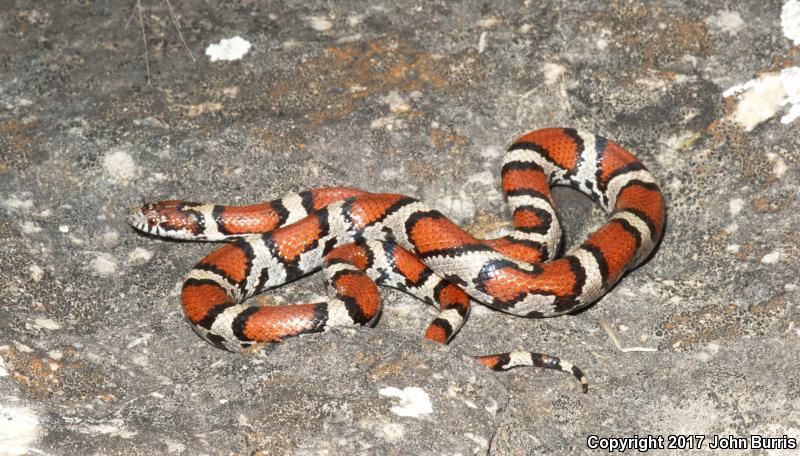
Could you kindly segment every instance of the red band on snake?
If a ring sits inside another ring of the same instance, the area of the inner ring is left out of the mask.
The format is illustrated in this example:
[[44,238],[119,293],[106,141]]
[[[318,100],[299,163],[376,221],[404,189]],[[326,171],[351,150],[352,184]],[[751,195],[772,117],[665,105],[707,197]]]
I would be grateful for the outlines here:
[[[351,188],[321,188],[287,195],[275,201],[248,206],[224,206],[172,200],[145,205],[131,212],[130,223],[139,230],[158,236],[188,240],[231,241],[203,258],[185,277],[181,299],[185,315],[198,335],[218,347],[234,351],[256,343],[275,342],[341,325],[372,325],[381,311],[377,284],[401,289],[441,309],[425,334],[426,339],[446,344],[466,321],[471,299],[510,314],[531,317],[550,317],[578,310],[598,300],[627,272],[647,259],[662,235],[666,216],[664,198],[652,175],[636,157],[612,141],[590,133],[570,129],[554,128],[531,132],[515,140],[505,156],[502,171],[502,187],[513,215],[514,231],[498,239],[477,240],[439,212],[417,199],[397,194],[374,194]],[[608,222],[563,256],[553,259],[562,237],[550,186],[568,185],[588,195],[609,214]],[[330,297],[320,302],[280,306],[262,306],[243,303],[249,297],[292,281],[322,268]],[[494,371],[524,365],[562,370],[577,376],[586,392],[587,380],[578,367],[555,357],[533,352],[512,352],[475,358]]]

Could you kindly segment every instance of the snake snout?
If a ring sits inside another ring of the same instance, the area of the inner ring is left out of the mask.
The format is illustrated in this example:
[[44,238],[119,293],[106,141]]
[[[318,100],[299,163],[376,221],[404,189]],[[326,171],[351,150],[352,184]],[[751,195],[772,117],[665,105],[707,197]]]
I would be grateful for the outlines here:
[[148,224],[148,220],[146,216],[142,211],[141,207],[130,208],[128,215],[128,223],[138,230],[147,232],[149,227]]
[[140,231],[144,231],[146,233],[151,233],[154,227],[158,224],[157,215],[155,214],[145,213],[145,207],[133,207],[128,212],[128,222],[135,228]]

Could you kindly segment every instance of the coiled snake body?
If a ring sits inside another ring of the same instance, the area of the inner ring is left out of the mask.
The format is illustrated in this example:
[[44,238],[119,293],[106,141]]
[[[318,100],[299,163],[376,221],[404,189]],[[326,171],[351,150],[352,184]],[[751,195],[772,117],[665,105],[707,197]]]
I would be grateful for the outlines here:
[[[223,206],[174,200],[143,205],[131,212],[130,223],[139,230],[153,235],[186,240],[231,241],[204,257],[186,276],[180,299],[187,319],[198,335],[217,347],[235,351],[258,342],[274,342],[336,326],[373,324],[381,310],[377,284],[401,289],[440,308],[439,316],[428,327],[425,338],[446,344],[466,321],[471,298],[495,309],[525,317],[549,317],[575,311],[599,299],[627,272],[647,258],[662,235],[665,219],[665,202],[653,176],[636,157],[612,141],[590,133],[570,129],[554,128],[531,132],[516,140],[505,155],[502,171],[502,187],[513,215],[514,231],[498,239],[478,240],[435,210],[415,198],[394,194],[374,194],[351,188],[321,188],[287,195],[278,200],[249,206]],[[609,221],[579,245],[555,260],[562,233],[550,191],[551,185],[567,185],[586,193],[609,214]],[[243,303],[247,298],[322,268],[331,297],[323,302],[277,306],[262,306]],[[577,376],[586,392],[587,382],[579,368],[553,356],[520,351],[475,358],[496,371],[526,364],[561,370]]]

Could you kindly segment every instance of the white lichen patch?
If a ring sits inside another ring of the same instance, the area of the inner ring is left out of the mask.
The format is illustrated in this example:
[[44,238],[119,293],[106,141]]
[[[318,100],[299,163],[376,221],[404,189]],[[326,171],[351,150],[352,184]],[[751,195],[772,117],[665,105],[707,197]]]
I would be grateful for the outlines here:
[[234,36],[236,37],[221,40],[217,43],[209,45],[206,50],[205,53],[212,62],[219,61],[233,61],[241,59],[251,48],[251,43],[239,36]]
[[324,32],[330,30],[333,26],[332,22],[325,17],[319,16],[311,16],[306,18],[307,21],[311,27],[315,30],[320,32]]
[[[491,416],[496,416],[500,408],[500,404],[493,398],[490,397],[488,400],[488,404],[484,407],[484,410]],[[476,306],[479,307],[486,307],[484,306]]]
[[42,229],[39,225],[34,222],[30,221],[25,221],[20,224],[23,233],[28,234],[34,234],[38,233],[42,231]]
[[382,396],[398,398],[400,400],[398,405],[391,407],[391,412],[399,416],[412,417],[419,417],[424,414],[429,414],[433,412],[429,395],[419,387],[406,387],[401,390],[394,387],[385,387],[378,391]]
[[128,263],[136,265],[141,265],[147,263],[153,256],[152,252],[140,247],[137,247],[130,252],[128,256]]
[[0,448],[0,454],[11,456],[33,454],[31,446],[36,440],[40,432],[39,419],[33,412],[28,409],[20,407],[12,407],[0,405]]
[[482,53],[485,51],[486,47],[488,32],[484,31],[479,35],[479,36],[477,49],[478,53]]
[[781,256],[781,252],[776,250],[769,253],[763,256],[760,261],[763,264],[775,264],[780,260]]
[[163,173],[155,172],[148,176],[148,181],[153,182],[162,182],[168,179],[167,175]]
[[228,98],[236,98],[239,94],[240,90],[238,86],[228,86],[222,88],[222,95]]
[[744,22],[738,12],[727,10],[721,10],[716,14],[706,18],[705,23],[713,28],[717,29],[732,36],[734,35],[744,26]]
[[781,123],[786,124],[790,123],[800,116],[800,67],[790,67],[781,71],[781,80],[786,90],[786,98],[782,101],[781,105],[788,105],[789,109],[785,115],[781,117]]
[[739,198],[734,198],[729,201],[729,212],[731,216],[735,216],[739,214],[744,207],[745,203],[743,199]]
[[384,129],[388,131],[397,130],[401,129],[403,126],[403,121],[394,117],[395,116],[386,116],[375,119],[370,123],[370,128],[375,129]]
[[146,344],[152,337],[152,333],[146,333],[136,338],[129,342],[126,346],[127,349],[130,349],[144,343]]
[[52,319],[46,318],[36,318],[34,321],[34,325],[39,328],[50,330],[56,330],[61,328],[60,324]]
[[659,89],[663,89],[667,86],[669,82],[662,77],[661,75],[653,71],[649,71],[641,77],[635,79],[635,82],[639,85],[644,89],[654,90]]
[[388,441],[393,442],[397,442],[401,441],[405,439],[405,430],[403,425],[399,423],[388,423],[383,426],[381,430],[384,438]]
[[[504,151],[503,149],[497,146],[488,146],[480,149],[479,153],[483,158],[492,159],[496,158],[502,155]],[[492,165],[496,165],[495,161],[491,161]]]
[[186,450],[186,446],[182,443],[178,441],[170,439],[165,439],[163,442],[165,445],[169,454],[183,454]]
[[501,23],[501,19],[497,16],[491,15],[481,19],[478,23],[479,26],[483,28],[492,28]]
[[404,176],[402,169],[393,167],[388,167],[381,170],[380,175],[381,180],[386,181],[398,180]]
[[34,205],[33,200],[29,199],[21,199],[16,196],[10,196],[9,198],[3,201],[3,205],[10,209],[25,210],[29,210],[33,209]]
[[800,116],[800,67],[795,67],[786,68],[779,72],[764,73],[757,78],[734,86],[722,93],[724,97],[737,97],[738,103],[734,111],[728,118],[741,125],[748,132],[761,123],[772,117],[784,106],[789,106],[786,114],[781,117],[781,123],[786,124],[790,123]]
[[24,353],[33,353],[33,349],[30,347],[18,341],[14,341],[14,345],[17,350],[18,351]]
[[133,431],[127,429],[122,419],[116,418],[107,421],[94,424],[83,423],[75,426],[67,426],[68,429],[85,434],[94,435],[107,435],[129,439],[137,435],[137,432]]
[[113,229],[105,231],[100,237],[100,240],[103,245],[108,247],[113,246],[117,244],[119,240],[119,232]]
[[[488,449],[489,445],[489,442],[487,438],[474,434],[470,432],[465,432],[463,435],[470,440],[474,442],[478,445],[478,449],[483,450]],[[475,452],[478,453],[478,451]]]
[[702,362],[707,362],[711,360],[712,356],[708,353],[704,351],[700,351],[694,354],[694,358]]
[[356,33],[354,34],[348,35],[337,39],[337,43],[352,43],[361,41],[363,39],[363,35],[360,33]]
[[34,263],[34,264],[29,265],[28,270],[29,270],[31,279],[35,282],[39,282],[43,279],[44,275],[44,270],[38,265]]
[[671,151],[680,151],[690,149],[697,140],[701,137],[700,133],[690,130],[686,130],[670,136],[664,141],[664,145]]
[[385,96],[384,96],[382,100],[384,104],[388,105],[390,112],[397,113],[408,112],[411,108],[409,104],[400,94],[398,90],[394,90]]
[[772,152],[768,152],[767,157],[768,161],[773,164],[773,174],[776,178],[780,179],[786,173],[787,167],[785,161],[779,155]]
[[116,260],[109,254],[100,254],[93,259],[90,263],[91,268],[95,274],[101,277],[108,277],[114,275],[117,271],[118,268]]
[[223,104],[215,102],[205,102],[188,106],[188,110],[187,115],[190,117],[195,117],[200,116],[205,114],[219,111],[223,109]]
[[673,193],[677,193],[682,189],[683,185],[683,181],[680,179],[676,177],[674,177],[667,185],[667,186]]
[[363,14],[352,14],[347,17],[346,22],[347,26],[350,27],[355,27],[362,23],[366,16]]
[[800,44],[800,0],[789,0],[783,5],[780,18],[782,30],[785,36],[792,41],[795,46]]
[[542,70],[545,84],[552,85],[559,81],[566,71],[565,67],[561,65],[553,63],[545,63]]
[[489,186],[493,186],[495,183],[494,178],[494,173],[487,170],[481,172],[473,174],[468,177],[468,182],[473,183]]
[[131,156],[127,151],[119,148],[110,152],[103,158],[102,165],[106,174],[113,179],[119,181],[128,181],[138,176],[139,172],[139,168]]
[[475,204],[472,199],[462,193],[460,193],[458,198],[455,198],[451,195],[446,195],[437,200],[435,206],[456,222],[460,222],[474,217],[476,210]]

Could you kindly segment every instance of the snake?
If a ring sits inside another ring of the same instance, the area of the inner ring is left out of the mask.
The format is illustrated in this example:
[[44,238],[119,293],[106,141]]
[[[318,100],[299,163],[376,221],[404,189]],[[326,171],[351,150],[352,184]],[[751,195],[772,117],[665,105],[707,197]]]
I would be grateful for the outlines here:
[[[438,314],[425,331],[425,339],[446,345],[465,323],[473,301],[515,316],[542,318],[577,312],[601,298],[627,273],[647,259],[661,239],[666,220],[665,199],[655,179],[640,160],[617,143],[592,133],[570,128],[548,128],[523,134],[510,145],[502,161],[501,185],[512,216],[514,230],[494,239],[477,239],[424,201],[400,194],[374,193],[350,187],[325,187],[292,193],[268,202],[238,206],[170,200],[144,204],[131,210],[128,219],[134,228],[148,235],[181,240],[226,242],[199,261],[184,278],[180,299],[187,322],[200,337],[218,348],[233,351],[343,326],[375,324],[382,310],[378,285],[402,290],[438,308]],[[571,187],[589,196],[607,215],[606,222],[576,246],[559,256],[562,231],[550,187],[560,185]],[[519,366],[531,366],[558,370],[574,375],[587,393],[589,384],[581,368],[554,355],[520,350],[474,357],[478,362],[497,372]],[[328,297],[290,305],[269,305],[245,302],[251,297],[322,269]]]

